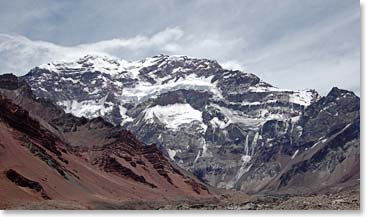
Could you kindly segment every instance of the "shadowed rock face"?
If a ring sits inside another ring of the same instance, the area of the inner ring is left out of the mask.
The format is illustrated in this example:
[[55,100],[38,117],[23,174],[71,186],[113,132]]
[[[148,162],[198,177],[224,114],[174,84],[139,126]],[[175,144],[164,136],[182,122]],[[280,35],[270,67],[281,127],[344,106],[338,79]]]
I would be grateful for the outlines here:
[[55,154],[60,156],[61,152],[56,148],[57,144],[61,142],[59,138],[58,138],[47,130],[41,127],[40,123],[29,116],[29,112],[14,104],[8,99],[1,95],[0,96],[0,118],[8,124],[13,128],[24,133],[28,136],[36,140],[38,140],[42,143],[43,147],[47,149]]
[[258,154],[257,160],[250,162],[252,166],[247,173],[242,178],[242,184],[237,187],[248,191],[299,192],[311,192],[329,188],[338,188],[359,185],[360,167],[360,118],[359,114],[360,106],[360,99],[351,92],[333,88],[327,96],[323,97],[318,101],[310,105],[302,114],[299,121],[293,127],[294,130],[278,138],[279,144],[275,146],[264,148]]
[[18,80],[18,79],[15,75],[11,74],[3,74],[2,76],[1,74],[0,85],[3,89],[14,90],[18,89],[19,88],[24,85],[26,85],[26,82]]
[[115,158],[108,157],[101,159],[101,162],[99,162],[99,166],[103,168],[104,171],[112,173],[115,173],[131,179],[135,181],[140,182],[149,186],[153,188],[154,188],[158,187],[146,181],[147,180],[143,177],[145,176],[140,176],[135,173],[130,169],[121,165]]
[[17,185],[22,187],[26,187],[34,190],[41,193],[41,197],[44,199],[49,200],[51,199],[44,190],[42,186],[37,182],[31,180],[19,174],[19,173],[12,169],[10,169],[5,172],[6,176],[9,180],[13,182]]

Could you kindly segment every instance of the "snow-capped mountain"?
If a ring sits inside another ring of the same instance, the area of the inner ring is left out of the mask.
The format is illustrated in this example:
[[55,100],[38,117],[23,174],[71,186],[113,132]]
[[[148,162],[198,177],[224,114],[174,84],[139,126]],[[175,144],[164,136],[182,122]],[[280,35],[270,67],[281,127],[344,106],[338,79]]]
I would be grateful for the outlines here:
[[[305,113],[309,106],[319,101],[320,97],[315,90],[294,91],[275,87],[263,81],[254,74],[224,69],[215,60],[199,59],[183,56],[174,56],[160,55],[138,61],[127,61],[95,56],[86,56],[73,62],[48,63],[32,69],[24,78],[38,97],[43,97],[53,100],[66,111],[78,116],[92,118],[100,116],[114,124],[123,126],[129,129],[147,144],[155,143],[165,150],[168,156],[182,167],[191,170],[195,175],[212,185],[218,187],[247,189],[252,185],[241,186],[242,181],[248,179],[250,170],[254,174],[254,168],[260,174],[266,170],[259,170],[263,165],[256,166],[264,156],[270,156],[269,152],[264,151],[284,149],[292,150],[303,142],[303,136],[310,133],[304,131]],[[303,152],[298,149],[282,153],[292,159]],[[277,168],[270,171],[272,175],[265,178],[274,177],[279,174],[281,169]],[[261,175],[256,177],[264,181]]]

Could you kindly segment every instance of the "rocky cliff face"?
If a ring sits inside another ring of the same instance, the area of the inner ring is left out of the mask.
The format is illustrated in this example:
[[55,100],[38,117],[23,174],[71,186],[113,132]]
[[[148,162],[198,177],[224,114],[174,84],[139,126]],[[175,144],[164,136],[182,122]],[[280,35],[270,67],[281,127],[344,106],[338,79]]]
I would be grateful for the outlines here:
[[[102,57],[87,56],[74,62],[49,63],[32,69],[23,79],[28,82],[37,97],[44,97],[54,101],[66,111],[80,117],[84,116],[89,118],[102,117],[116,126],[120,125],[130,130],[145,143],[154,143],[174,161],[182,167],[189,170],[205,182],[218,187],[242,189],[248,191],[252,188],[251,181],[255,175],[258,190],[265,189],[275,177],[280,175],[285,167],[287,159],[294,159],[304,151],[300,147],[313,143],[322,136],[326,138],[346,123],[351,124],[359,115],[359,98],[349,92],[345,97],[341,94],[342,90],[333,89],[327,97],[321,99],[315,90],[296,91],[277,88],[263,81],[254,74],[224,69],[215,61],[204,59],[197,59],[184,56],[169,56],[161,55],[134,62],[130,62]],[[343,98],[355,101],[354,112],[348,113],[350,105]],[[323,112],[334,107],[333,113]]]
[[[350,91],[333,88],[328,95],[307,107],[300,117],[300,118],[288,131],[285,135],[279,135],[276,139],[280,143],[274,146],[265,146],[258,152],[256,157],[246,165],[248,170],[246,174],[241,177],[241,181],[237,188],[249,191],[306,192],[313,192],[331,187],[335,189],[357,185],[359,184],[360,166],[360,117],[359,113],[360,109],[360,99]],[[275,127],[268,129],[270,133],[276,131]]]

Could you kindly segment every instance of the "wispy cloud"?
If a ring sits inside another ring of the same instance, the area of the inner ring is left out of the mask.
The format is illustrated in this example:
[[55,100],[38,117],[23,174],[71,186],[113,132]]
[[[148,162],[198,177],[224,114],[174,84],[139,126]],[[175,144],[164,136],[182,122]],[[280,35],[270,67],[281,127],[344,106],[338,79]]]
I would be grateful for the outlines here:
[[94,43],[75,45],[77,46],[63,46],[48,42],[42,41],[33,41],[23,36],[17,35],[0,34],[0,72],[11,72],[20,75],[24,74],[34,67],[44,63],[56,61],[70,61],[89,54],[101,55],[130,60],[134,60],[155,55],[162,53],[167,54],[179,54],[205,58],[213,58],[236,67],[241,68],[240,63],[233,60],[228,62],[223,58],[218,58],[218,51],[225,56],[229,56],[235,46],[240,44],[240,40],[233,40],[220,38],[208,37],[202,38],[191,35],[185,35],[181,28],[168,28],[149,37],[140,35],[131,38],[106,40]]

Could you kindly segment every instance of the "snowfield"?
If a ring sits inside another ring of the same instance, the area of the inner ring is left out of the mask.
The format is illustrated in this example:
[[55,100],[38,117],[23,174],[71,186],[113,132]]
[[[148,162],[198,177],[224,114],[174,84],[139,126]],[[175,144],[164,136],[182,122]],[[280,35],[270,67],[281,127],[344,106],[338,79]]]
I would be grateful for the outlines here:
[[193,108],[188,104],[172,104],[165,106],[159,106],[159,105],[149,108],[144,111],[145,116],[144,117],[147,123],[154,123],[154,118],[156,118],[168,128],[170,129],[177,130],[181,125],[185,124],[189,124],[193,122],[198,122],[205,133],[207,126],[203,123],[202,116],[201,112]]

